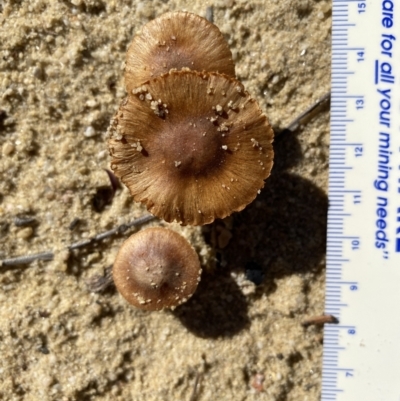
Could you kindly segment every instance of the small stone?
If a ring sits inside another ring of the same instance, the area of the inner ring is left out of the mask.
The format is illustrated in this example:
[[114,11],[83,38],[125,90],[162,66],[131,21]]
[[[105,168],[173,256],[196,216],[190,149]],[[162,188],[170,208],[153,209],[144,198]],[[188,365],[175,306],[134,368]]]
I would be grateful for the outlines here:
[[12,154],[14,152],[15,148],[14,144],[10,142],[6,142],[3,144],[2,151],[3,156],[8,156]]
[[108,152],[106,150],[102,150],[97,154],[97,158],[100,160],[104,159],[107,155]]
[[87,100],[85,104],[86,104],[87,107],[92,108],[93,108],[97,106],[97,102],[93,99],[88,99],[90,100]]
[[23,229],[22,228],[19,232],[18,230],[17,236],[18,238],[26,240],[30,238],[32,236],[33,232],[33,231],[32,227],[27,227]]
[[92,126],[88,126],[85,130],[84,135],[85,137],[90,138],[95,136],[96,135],[96,131],[95,130]]
[[33,76],[38,79],[43,79],[43,75],[44,75],[43,69],[39,66],[37,66],[33,68],[32,73]]

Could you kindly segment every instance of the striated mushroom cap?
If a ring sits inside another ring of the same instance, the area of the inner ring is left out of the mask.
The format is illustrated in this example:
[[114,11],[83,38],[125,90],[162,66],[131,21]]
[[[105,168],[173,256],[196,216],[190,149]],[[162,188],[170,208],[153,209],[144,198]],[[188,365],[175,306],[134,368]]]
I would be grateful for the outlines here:
[[139,308],[147,310],[156,310],[175,307],[186,301],[195,291],[200,280],[201,269],[198,255],[189,243],[182,236],[175,232],[164,228],[157,227],[143,230],[130,236],[123,244],[118,253],[113,268],[113,279],[118,290],[129,303]]
[[181,70],[183,68],[199,71],[212,71],[226,74],[235,77],[235,70],[231,52],[222,34],[216,26],[200,16],[191,13],[179,11],[166,13],[148,23],[142,28],[141,33],[135,36],[127,51],[125,74],[125,82],[128,93],[145,82],[153,78],[166,73],[173,69]]
[[266,117],[261,111],[256,101],[249,96],[239,81],[217,73],[200,73],[193,71],[172,71],[143,85],[136,96],[131,96],[123,101],[109,128],[109,150],[112,158],[111,166],[115,173],[129,189],[135,201],[143,202],[151,213],[169,222],[176,220],[182,224],[199,225],[210,223],[217,218],[223,218],[235,211],[240,211],[256,197],[257,193],[264,185],[264,180],[269,176],[273,161],[273,132]]

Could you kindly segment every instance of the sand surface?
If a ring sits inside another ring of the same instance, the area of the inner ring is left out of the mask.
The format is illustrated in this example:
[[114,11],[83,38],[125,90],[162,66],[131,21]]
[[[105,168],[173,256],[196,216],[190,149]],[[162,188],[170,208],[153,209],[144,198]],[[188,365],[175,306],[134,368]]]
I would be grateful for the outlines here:
[[[182,233],[198,251],[204,268],[201,284],[192,300],[174,311],[144,312],[129,306],[112,286],[98,294],[88,290],[87,281],[111,265],[122,242],[134,229],[97,244],[68,253],[65,249],[69,244],[83,240],[148,213],[142,206],[133,203],[127,189],[119,189],[110,204],[106,204],[110,183],[105,169],[110,167],[105,131],[124,94],[123,67],[127,45],[143,24],[164,12],[183,9],[204,16],[207,7],[213,6],[215,24],[221,29],[232,51],[238,77],[257,100],[276,130],[284,128],[291,120],[329,90],[331,17],[330,2],[306,0],[217,0],[213,2],[171,0],[153,1],[58,0],[0,1],[0,259],[52,250],[56,253],[53,261],[37,261],[26,266],[0,267],[0,400],[188,400],[231,400],[312,401],[320,399],[323,330],[313,326],[305,328],[300,323],[308,316],[323,314],[325,246],[329,133],[329,108],[323,107],[293,134],[285,134],[275,140],[275,168],[258,198],[242,212],[201,229],[168,224],[155,220],[145,225],[165,225]],[[263,280],[257,287],[251,280]]]

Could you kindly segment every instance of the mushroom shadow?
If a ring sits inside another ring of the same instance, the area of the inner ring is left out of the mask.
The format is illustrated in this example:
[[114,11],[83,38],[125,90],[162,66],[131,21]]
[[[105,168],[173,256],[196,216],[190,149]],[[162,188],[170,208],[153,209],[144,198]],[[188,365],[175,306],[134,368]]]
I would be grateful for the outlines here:
[[226,271],[218,271],[213,275],[204,273],[196,291],[192,298],[186,303],[178,307],[172,312],[181,322],[187,329],[197,336],[205,338],[232,337],[250,325],[250,320],[248,316],[248,310],[247,301],[235,282]]
[[[271,174],[273,176],[299,164],[303,157],[300,144],[296,133],[289,130],[282,130],[275,136],[273,144],[274,152],[274,163],[273,168]],[[268,187],[271,177],[265,181],[265,187]]]
[[299,142],[295,134],[289,131],[279,136],[274,144],[276,161],[271,176],[267,179],[265,187],[255,201],[244,210],[234,215],[232,232],[233,236],[229,244],[223,251],[230,270],[246,270],[247,277],[258,284],[263,280],[262,292],[273,292],[275,288],[271,281],[284,275],[297,274],[319,269],[319,263],[325,255],[328,200],[326,193],[309,180],[285,170],[300,162],[302,158]]
[[255,203],[234,218],[233,231],[233,237],[229,245],[224,251],[229,266],[244,267],[251,261],[270,270],[275,269],[276,273],[287,274],[303,272],[311,270],[318,264],[325,254],[327,201],[326,194],[309,181],[289,173],[284,172],[271,176],[267,185]]

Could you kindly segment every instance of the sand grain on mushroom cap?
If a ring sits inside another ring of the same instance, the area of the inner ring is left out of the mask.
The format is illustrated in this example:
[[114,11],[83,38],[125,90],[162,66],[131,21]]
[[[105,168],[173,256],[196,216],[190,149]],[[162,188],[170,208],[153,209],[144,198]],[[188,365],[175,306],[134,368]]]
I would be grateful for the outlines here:
[[212,71],[226,74],[235,77],[235,70],[230,49],[222,34],[216,26],[200,16],[187,12],[180,11],[176,12],[168,12],[153,20],[144,26],[139,34],[134,37],[127,52],[125,74],[125,82],[128,93],[135,92],[145,81],[166,73],[173,69],[181,70],[183,68],[199,71]]
[[[257,191],[263,187],[272,167],[273,152],[272,148],[273,132],[266,117],[257,104],[248,94],[239,81],[217,73],[200,73],[192,71],[172,71],[145,84],[153,98],[160,99],[167,105],[168,113],[162,116],[155,114],[149,101],[133,96],[123,101],[109,129],[109,148],[114,172],[128,187],[135,200],[144,203],[151,213],[169,222],[176,220],[182,224],[200,225],[210,223],[216,218],[223,218],[235,211],[240,211],[256,197]],[[139,141],[143,149],[139,153],[132,145]],[[207,97],[207,90],[212,85],[215,94]],[[238,106],[234,109],[227,106],[231,102]],[[236,91],[239,85],[243,91]],[[254,140],[259,145],[254,147]]]
[[200,280],[201,269],[198,256],[188,241],[174,231],[159,227],[153,227],[134,234],[125,241],[119,251],[113,266],[113,279],[118,290],[127,301],[136,307],[147,310],[156,310],[175,307],[186,301],[195,291]]

